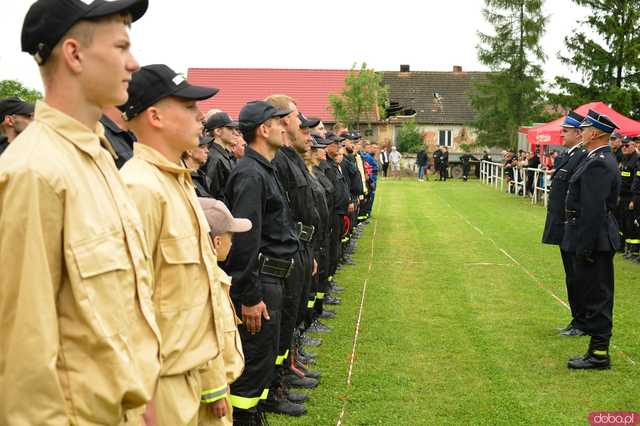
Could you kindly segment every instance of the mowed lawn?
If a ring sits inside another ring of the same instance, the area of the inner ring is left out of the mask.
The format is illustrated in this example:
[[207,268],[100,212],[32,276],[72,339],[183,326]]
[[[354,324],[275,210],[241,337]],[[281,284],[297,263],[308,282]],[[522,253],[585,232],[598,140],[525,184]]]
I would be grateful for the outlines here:
[[[424,182],[387,180],[379,184],[374,219],[359,242],[354,266],[343,267],[336,279],[346,290],[336,319],[327,322],[335,329],[324,337],[315,368],[323,373],[320,387],[310,392],[309,415],[295,419],[269,415],[271,425],[367,425],[586,425],[590,411],[640,411],[640,267],[616,257],[616,296],[611,371],[575,372],[565,368],[568,357],[585,353],[589,338],[558,337],[556,329],[570,320],[567,308],[561,302],[567,300],[558,248],[539,243],[546,213],[544,208],[472,181]],[[364,300],[350,386],[347,381],[357,319],[362,299]]]

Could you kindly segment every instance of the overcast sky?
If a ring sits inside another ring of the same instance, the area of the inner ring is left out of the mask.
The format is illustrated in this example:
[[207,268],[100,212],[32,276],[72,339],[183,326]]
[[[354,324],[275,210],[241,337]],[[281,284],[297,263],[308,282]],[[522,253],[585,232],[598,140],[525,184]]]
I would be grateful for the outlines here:
[[[177,71],[186,73],[189,67],[304,68],[347,69],[355,62],[364,62],[378,70],[397,70],[400,64],[409,64],[413,70],[450,71],[455,64],[467,71],[487,70],[478,62],[476,51],[478,29],[488,30],[481,13],[484,0],[426,0],[416,1],[400,0],[388,1],[324,0],[320,2],[280,0],[274,2],[235,0],[150,0],[149,11],[132,28],[133,51],[141,64],[166,63]],[[20,50],[20,29],[31,0],[11,0],[11,7],[3,8],[0,30],[3,41],[0,45],[0,79],[16,79],[33,88],[42,89],[35,61]],[[559,75],[571,75],[571,71],[557,61],[557,53],[562,50],[564,37],[571,33],[585,13],[569,0],[547,0],[544,12],[549,18],[543,45],[549,59],[544,67],[547,80]]]

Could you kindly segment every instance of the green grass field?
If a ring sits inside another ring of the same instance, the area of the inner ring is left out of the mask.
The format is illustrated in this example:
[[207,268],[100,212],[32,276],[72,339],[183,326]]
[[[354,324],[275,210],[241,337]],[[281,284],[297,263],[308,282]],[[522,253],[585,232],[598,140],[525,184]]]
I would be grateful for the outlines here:
[[[611,371],[574,372],[565,368],[568,357],[585,353],[589,338],[560,338],[555,330],[570,320],[567,308],[562,304],[566,297],[558,248],[539,243],[545,217],[545,208],[471,181],[425,182],[388,180],[379,184],[374,219],[357,245],[356,265],[343,268],[335,279],[346,288],[337,318],[326,323],[335,327],[318,350],[318,369],[323,375],[319,389],[311,391],[307,416],[295,419],[269,415],[271,425],[362,425],[586,425],[590,411],[640,411],[640,267],[616,257],[616,297]],[[350,384],[347,383],[355,332],[362,299],[362,313]]]

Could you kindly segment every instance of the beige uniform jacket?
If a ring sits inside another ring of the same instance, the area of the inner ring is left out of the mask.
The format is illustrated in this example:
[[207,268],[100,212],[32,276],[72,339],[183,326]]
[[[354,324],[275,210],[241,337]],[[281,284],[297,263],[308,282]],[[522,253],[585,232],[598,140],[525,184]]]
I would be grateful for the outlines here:
[[10,146],[0,160],[0,346],[0,425],[113,425],[122,422],[125,410],[141,407],[152,397],[159,373],[159,334],[150,297],[151,274],[147,248],[140,219],[114,164],[113,155],[100,124],[92,131],[79,122],[39,101],[35,110],[35,120]]
[[215,277],[216,257],[209,235],[209,225],[197,199],[191,179],[190,170],[172,162],[151,147],[139,143],[134,146],[134,157],[123,166],[121,173],[140,213],[152,259],[154,273],[153,300],[162,337],[161,351],[163,362],[161,376],[182,374],[197,368],[206,368],[203,377],[209,377],[208,384],[224,389],[226,385],[223,359],[221,355],[224,337],[220,300],[219,282]]
[[364,166],[362,158],[359,154],[360,153],[356,153],[355,156],[356,164],[359,171],[363,187],[363,191],[364,195],[368,195],[368,188],[366,184],[367,176],[367,175],[364,169]]

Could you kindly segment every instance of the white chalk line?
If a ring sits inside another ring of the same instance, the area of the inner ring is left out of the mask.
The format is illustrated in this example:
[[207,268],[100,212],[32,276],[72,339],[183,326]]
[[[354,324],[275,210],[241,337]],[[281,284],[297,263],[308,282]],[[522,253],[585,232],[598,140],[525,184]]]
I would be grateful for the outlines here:
[[[545,291],[560,304],[570,311],[570,307],[569,304],[559,297],[551,290],[544,286],[540,280],[525,267],[512,256],[502,248],[498,246],[496,242],[491,237],[484,237],[489,241],[504,255],[516,265],[520,267],[525,273],[537,286]],[[448,207],[454,211],[454,213],[471,227],[484,236],[485,234],[476,226],[454,208],[449,202],[438,195],[438,196]],[[613,342],[610,346],[621,355],[626,360],[632,365],[636,365],[636,361],[623,351]]]
[[[357,344],[359,336],[360,328],[366,293],[368,282],[368,275],[364,281],[361,294],[361,299],[357,321],[355,327],[352,349],[350,357],[349,365],[346,384],[347,384],[347,391],[352,385],[352,379],[353,367],[355,363]],[[368,274],[371,273],[374,255],[374,244],[377,232],[378,221],[377,217],[379,213],[382,202],[382,196],[377,200],[379,201],[376,207],[376,212],[374,220],[374,227],[371,240],[371,246],[369,263],[368,268]],[[346,395],[344,400],[340,415],[335,426],[341,426],[346,412],[346,408],[348,400]]]

